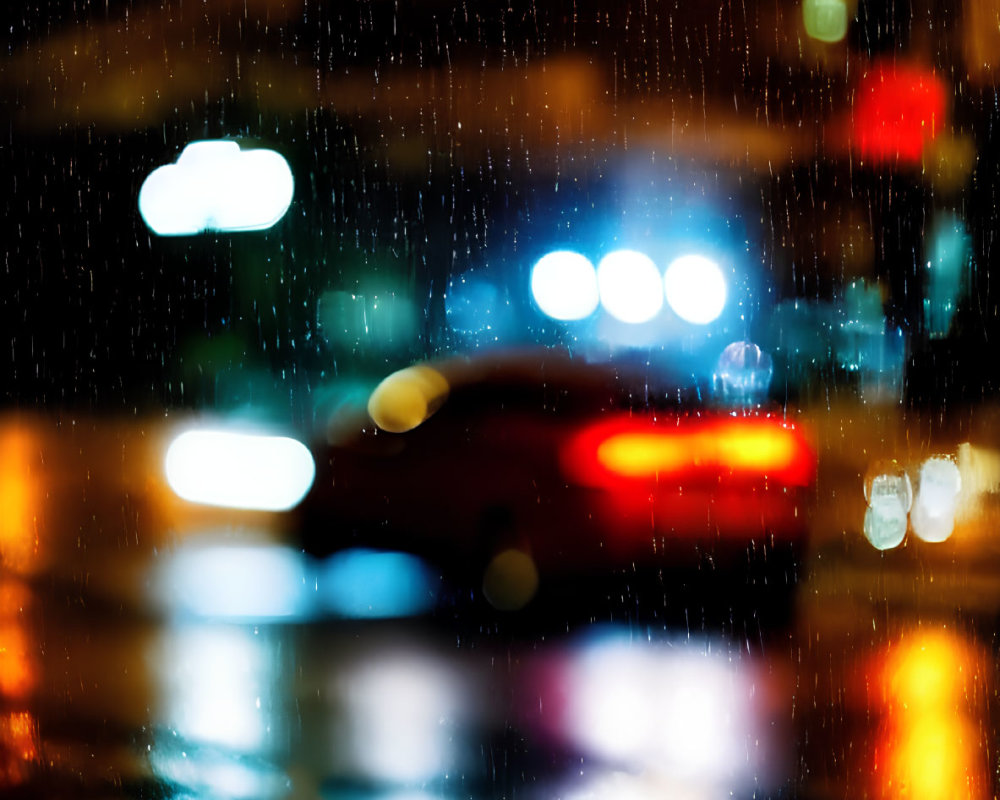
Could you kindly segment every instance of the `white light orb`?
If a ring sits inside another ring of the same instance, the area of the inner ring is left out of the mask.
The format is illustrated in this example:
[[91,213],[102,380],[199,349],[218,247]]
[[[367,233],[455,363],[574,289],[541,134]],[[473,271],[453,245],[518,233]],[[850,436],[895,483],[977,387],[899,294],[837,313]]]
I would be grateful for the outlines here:
[[177,436],[168,448],[165,459],[165,471],[168,484],[179,497],[194,503],[250,510],[283,511],[293,508],[304,498],[315,478],[315,465],[311,454],[304,444],[287,437],[258,435],[219,430],[191,430]]
[[716,262],[703,256],[695,254],[687,254],[676,259],[668,266],[663,279],[663,286],[667,302],[675,313],[684,320],[694,324],[705,325],[717,319],[723,311],[727,297],[726,281],[722,271]]
[[942,542],[950,537],[954,528],[954,522],[961,490],[961,477],[958,467],[951,459],[941,456],[935,456],[927,459],[921,467],[919,477],[919,487],[911,516],[914,533],[923,540],[929,542]]
[[873,547],[879,550],[887,550],[892,549],[900,545],[905,537],[907,526],[907,513],[900,501],[894,498],[883,498],[869,506],[864,517],[864,534]]
[[645,254],[631,250],[617,250],[605,256],[598,265],[597,274],[600,302],[610,315],[625,323],[638,324],[651,320],[658,314],[663,304],[660,274],[654,262]]
[[595,311],[599,302],[598,282],[595,269],[591,261],[581,254],[571,251],[562,250],[548,253],[539,260],[532,269],[531,288],[533,298],[542,312],[552,319],[567,321],[584,319]]

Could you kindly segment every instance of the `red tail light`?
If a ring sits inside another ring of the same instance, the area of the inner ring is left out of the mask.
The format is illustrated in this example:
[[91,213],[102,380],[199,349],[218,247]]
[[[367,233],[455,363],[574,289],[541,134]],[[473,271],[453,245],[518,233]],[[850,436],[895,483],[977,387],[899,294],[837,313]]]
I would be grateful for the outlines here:
[[586,428],[571,438],[561,454],[564,473],[577,484],[604,490],[594,506],[607,528],[615,532],[611,543],[645,539],[651,533],[672,537],[723,537],[743,541],[763,534],[799,538],[805,526],[801,488],[810,485],[815,469],[814,452],[800,429],[772,416],[713,416],[629,417],[612,419]]
[[564,468],[573,479],[586,485],[614,488],[644,484],[674,484],[693,487],[709,484],[776,483],[783,486],[805,486],[811,481],[814,471],[814,458],[812,449],[799,429],[776,418],[766,417],[704,417],[644,418],[628,417],[600,423],[585,429],[573,438],[564,452]]

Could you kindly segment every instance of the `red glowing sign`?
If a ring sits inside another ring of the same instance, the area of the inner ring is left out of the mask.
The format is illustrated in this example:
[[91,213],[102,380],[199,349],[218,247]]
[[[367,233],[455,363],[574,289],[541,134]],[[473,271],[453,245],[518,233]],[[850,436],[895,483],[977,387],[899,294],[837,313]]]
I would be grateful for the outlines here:
[[875,68],[865,74],[858,87],[853,116],[854,144],[861,156],[875,162],[894,161],[914,163],[921,161],[926,143],[934,139],[944,125],[946,109],[946,95],[944,83],[933,72],[914,66],[884,64]]

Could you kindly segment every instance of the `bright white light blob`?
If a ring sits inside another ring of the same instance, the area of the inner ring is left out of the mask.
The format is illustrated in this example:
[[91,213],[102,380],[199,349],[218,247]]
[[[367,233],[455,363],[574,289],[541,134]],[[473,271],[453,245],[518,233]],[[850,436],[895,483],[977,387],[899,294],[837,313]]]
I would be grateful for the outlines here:
[[919,488],[915,499],[911,517],[914,533],[923,540],[929,542],[942,542],[949,538],[953,531],[959,496],[961,492],[961,476],[957,465],[949,458],[938,456],[927,459],[920,468]]
[[739,780],[752,773],[755,737],[749,683],[727,662],[692,649],[646,647],[622,641],[608,641],[584,650],[570,666],[568,684],[568,709],[562,732],[590,754],[638,769],[650,769],[697,784],[711,784],[717,780]]
[[195,744],[224,746],[252,754],[263,748],[272,729],[275,669],[271,642],[239,627],[198,625],[178,628],[167,633],[153,659],[153,669],[164,691],[164,716],[169,727],[185,740]]
[[311,572],[302,553],[289,548],[273,546],[192,546],[180,550],[164,564],[158,575],[157,592],[159,601],[176,615],[209,619],[253,621],[275,619],[289,620],[303,617],[308,612],[309,594],[315,583],[309,580]]
[[894,548],[901,544],[905,536],[907,528],[907,514],[899,502],[892,500],[883,500],[869,506],[865,513],[863,527],[864,535],[877,550],[886,550]]
[[867,539],[876,549],[885,550],[894,548],[901,544],[905,536],[907,528],[907,516],[912,504],[912,484],[906,472],[896,462],[883,462],[875,466],[866,477],[864,487],[865,497],[868,504],[864,519],[863,531]]
[[900,505],[904,513],[908,512],[912,506],[913,494],[911,481],[904,469],[894,462],[884,462],[877,465],[866,477],[864,489],[866,500],[870,506],[890,501],[894,501]]
[[398,784],[415,784],[440,776],[457,766],[456,748],[462,737],[456,727],[458,717],[471,700],[465,693],[460,676],[437,659],[414,653],[398,653],[360,662],[346,675],[335,681],[333,691],[344,718],[338,722],[337,732],[344,741],[337,742],[336,758],[349,758],[348,769],[375,780]]
[[727,291],[725,278],[718,264],[710,259],[696,254],[688,254],[675,259],[668,267],[662,280],[667,302],[676,314],[687,322],[702,325],[710,323],[719,317],[726,303]]
[[218,430],[192,430],[179,435],[169,446],[165,461],[166,478],[173,491],[183,499],[196,503],[242,509],[276,511],[288,510],[299,503],[311,487],[315,474],[315,465],[309,450],[301,443],[291,438],[240,433]]
[[157,168],[146,178],[139,192],[138,204],[141,217],[156,234],[167,236],[190,235],[209,230],[229,232],[264,230],[276,224],[288,210],[293,196],[294,182],[288,162],[278,153],[267,149],[242,150],[235,141],[218,140],[194,142],[186,146],[176,163]]
[[625,323],[638,324],[651,320],[659,313],[663,304],[663,294],[659,270],[651,259],[643,253],[623,249],[608,254],[600,262],[597,268],[597,275],[600,303],[611,316]]
[[320,602],[330,611],[347,618],[368,619],[402,617],[421,613],[433,607],[436,597],[430,571],[418,557],[403,552],[383,552],[361,549],[353,549],[331,555],[318,570],[317,586]]
[[543,256],[534,266],[531,276],[531,289],[533,298],[541,311],[551,318],[564,321],[580,320],[592,314],[596,309],[600,301],[596,271],[589,259],[574,251],[554,251]]

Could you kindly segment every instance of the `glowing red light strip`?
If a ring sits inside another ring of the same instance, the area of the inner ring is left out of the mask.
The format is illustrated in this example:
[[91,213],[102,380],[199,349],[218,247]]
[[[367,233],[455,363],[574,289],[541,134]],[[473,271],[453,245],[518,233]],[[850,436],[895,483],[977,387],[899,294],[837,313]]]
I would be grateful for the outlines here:
[[564,452],[564,466],[575,479],[590,485],[607,485],[674,478],[697,483],[709,479],[769,479],[788,486],[808,485],[815,470],[813,451],[799,429],[769,417],[642,419],[631,417],[601,423],[587,428],[574,438]]

